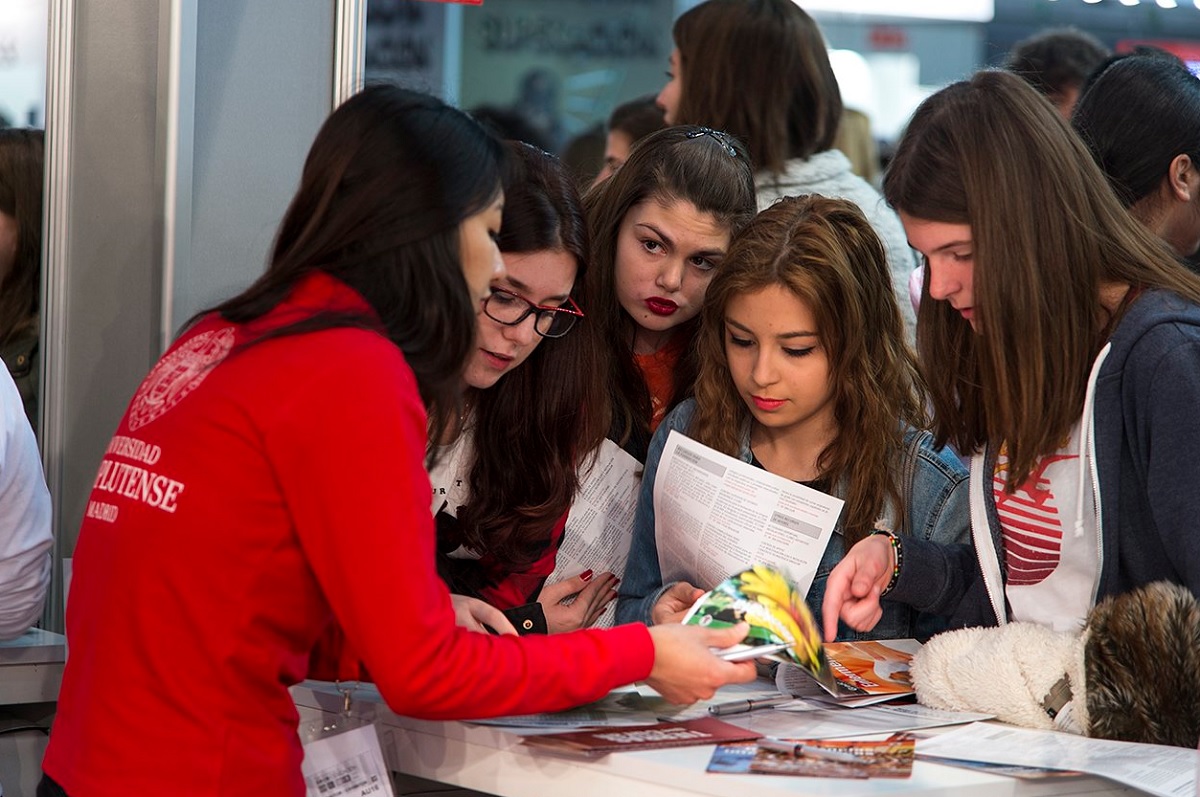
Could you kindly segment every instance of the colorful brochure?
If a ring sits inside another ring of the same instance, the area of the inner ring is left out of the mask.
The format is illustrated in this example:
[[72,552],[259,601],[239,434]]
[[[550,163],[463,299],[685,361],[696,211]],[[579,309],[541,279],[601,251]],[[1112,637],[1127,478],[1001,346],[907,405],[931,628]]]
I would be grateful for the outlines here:
[[[831,684],[832,680],[824,655],[819,630],[801,592],[785,572],[763,565],[753,566],[726,579],[698,599],[685,616],[682,623],[720,628],[732,626],[744,621],[751,625],[746,639],[738,645],[721,652],[723,656],[738,658],[746,651],[762,647],[765,658],[792,662]],[[777,650],[780,644],[788,646],[782,651]]]
[[824,645],[824,657],[830,672],[816,676],[806,667],[781,666],[776,674],[776,684],[780,691],[800,697],[814,697],[813,690],[808,686],[814,681],[822,688],[826,699],[847,707],[859,707],[914,694],[910,671],[912,656],[922,647],[915,639],[899,639],[832,643]]
[[861,779],[874,778],[907,778],[911,776],[915,747],[914,736],[907,734],[896,734],[883,741],[849,740],[786,740],[794,743],[799,752],[790,752],[774,749],[780,746],[774,743],[770,748],[756,744],[722,744],[716,748],[707,768],[708,772],[734,774],[764,774]]

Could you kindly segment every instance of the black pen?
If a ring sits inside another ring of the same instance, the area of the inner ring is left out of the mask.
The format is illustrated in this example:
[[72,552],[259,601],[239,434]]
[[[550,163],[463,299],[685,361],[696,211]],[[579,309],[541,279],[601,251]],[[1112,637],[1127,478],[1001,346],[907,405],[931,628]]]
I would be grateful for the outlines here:
[[767,698],[745,699],[716,704],[709,707],[708,711],[716,716],[744,713],[760,709],[769,708],[791,702],[795,699],[791,696],[782,695]]

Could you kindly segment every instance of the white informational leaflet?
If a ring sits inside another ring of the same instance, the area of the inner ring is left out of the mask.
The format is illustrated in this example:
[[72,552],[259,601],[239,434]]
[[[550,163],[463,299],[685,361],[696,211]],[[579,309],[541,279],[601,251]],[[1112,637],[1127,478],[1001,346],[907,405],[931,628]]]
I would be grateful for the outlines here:
[[814,708],[793,704],[771,709],[721,717],[722,721],[769,736],[793,739],[832,739],[892,733],[973,722],[988,718],[983,714],[934,710],[917,704],[901,706],[876,706],[853,709],[839,708]]
[[1037,731],[1005,725],[973,724],[932,738],[918,741],[917,755],[1075,771],[1102,776],[1159,797],[1194,797],[1198,752],[1187,748],[1102,740],[1051,731]]
[[709,448],[673,430],[665,446],[654,485],[655,533],[663,583],[683,580],[703,589],[710,589],[728,576],[753,564],[768,565],[789,573],[800,590],[807,594],[844,502]]
[[[591,466],[581,477],[579,491],[571,507],[565,527],[564,537],[556,557],[556,568],[546,583],[550,584],[576,576],[589,569],[598,574],[609,570],[620,577],[623,573],[631,542],[634,516],[640,483],[641,463],[610,440],[605,439]],[[609,627],[613,625],[616,603],[614,599],[592,627]]]

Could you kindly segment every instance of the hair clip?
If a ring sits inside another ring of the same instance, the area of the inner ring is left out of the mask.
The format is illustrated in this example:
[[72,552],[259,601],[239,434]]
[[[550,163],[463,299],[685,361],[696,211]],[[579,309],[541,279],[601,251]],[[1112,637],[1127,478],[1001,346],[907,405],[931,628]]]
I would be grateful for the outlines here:
[[738,154],[736,149],[730,142],[727,134],[707,127],[700,126],[688,130],[685,134],[686,139],[693,139],[705,136],[710,136],[722,146],[729,156],[737,158]]

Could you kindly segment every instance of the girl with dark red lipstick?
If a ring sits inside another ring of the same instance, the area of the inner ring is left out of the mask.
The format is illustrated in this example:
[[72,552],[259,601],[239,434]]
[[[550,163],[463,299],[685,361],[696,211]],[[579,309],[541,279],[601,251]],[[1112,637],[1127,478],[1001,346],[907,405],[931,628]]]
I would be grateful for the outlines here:
[[[529,145],[509,141],[510,160],[505,182],[505,204],[498,244],[507,274],[492,283],[492,295],[479,306],[475,347],[465,367],[464,413],[442,435],[437,465],[430,474],[437,523],[439,573],[453,592],[479,598],[504,611],[519,632],[561,632],[589,626],[615,596],[616,577],[612,573],[586,574],[554,584],[544,584],[554,568],[569,506],[578,488],[578,469],[603,441],[609,426],[602,344],[573,297],[587,270],[587,233],[580,198],[568,173],[556,158]],[[573,594],[577,598],[566,606],[560,601]]]
[[752,169],[744,148],[734,137],[704,127],[680,126],[656,132],[636,143],[626,163],[609,180],[592,188],[584,199],[592,242],[592,267],[588,278],[589,310],[611,355],[612,438],[639,460],[644,460],[651,435],[668,411],[691,393],[697,365],[691,349],[697,327],[697,318],[710,280],[724,258],[731,236],[754,216],[756,206]]
[[[849,200],[809,196],[786,198],[759,214],[733,241],[721,270],[712,280],[701,317],[697,348],[701,360],[694,398],[681,403],[662,423],[651,444],[635,518],[633,543],[618,597],[618,622],[670,623],[712,584],[663,583],[655,539],[654,481],[668,434],[674,429],[731,456],[845,500],[841,519],[821,559],[807,597],[815,612],[820,610],[828,575],[850,547],[878,530],[950,544],[970,541],[966,471],[953,454],[936,449],[926,427],[925,390],[912,349],[907,345],[883,247],[863,213]],[[869,638],[927,637],[944,628],[943,620],[885,600],[884,616]],[[867,638],[846,628],[838,638]]]

